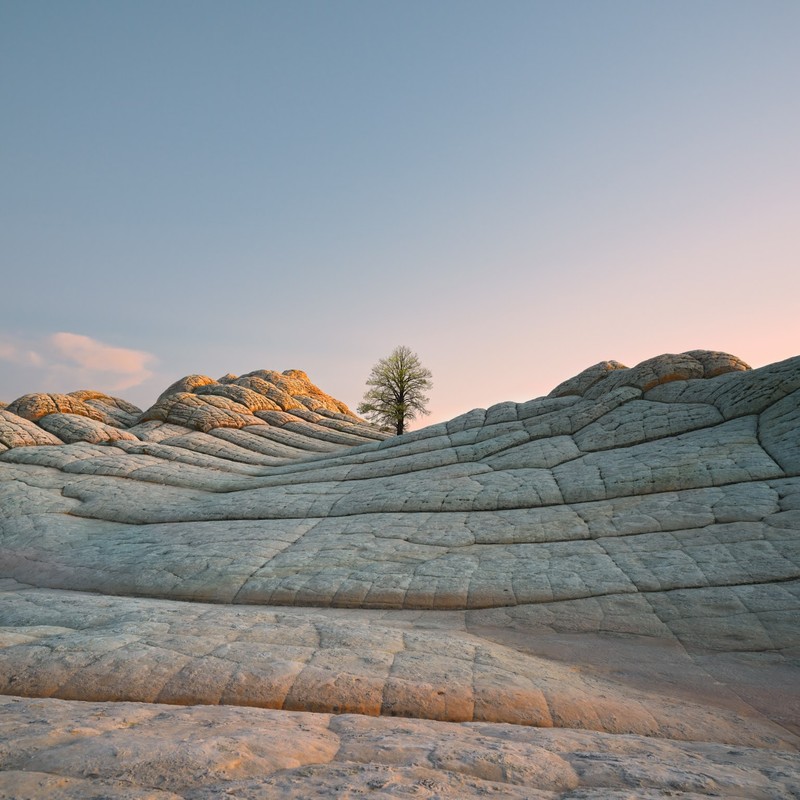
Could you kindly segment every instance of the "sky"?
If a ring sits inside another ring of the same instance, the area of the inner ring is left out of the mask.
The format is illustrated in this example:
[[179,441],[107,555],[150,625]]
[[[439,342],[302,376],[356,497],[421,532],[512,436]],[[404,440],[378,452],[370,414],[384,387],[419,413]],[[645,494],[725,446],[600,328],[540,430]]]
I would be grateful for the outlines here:
[[632,365],[661,353],[701,349],[731,351],[755,367],[800,354],[800,3],[795,0],[397,0],[213,0],[0,0],[0,401],[36,391],[102,390],[147,408],[164,387],[183,375],[302,369],[325,391],[356,408],[372,365],[399,344],[408,345],[434,374],[429,416],[411,427],[446,420],[473,408],[542,396],[563,380],[606,358]]

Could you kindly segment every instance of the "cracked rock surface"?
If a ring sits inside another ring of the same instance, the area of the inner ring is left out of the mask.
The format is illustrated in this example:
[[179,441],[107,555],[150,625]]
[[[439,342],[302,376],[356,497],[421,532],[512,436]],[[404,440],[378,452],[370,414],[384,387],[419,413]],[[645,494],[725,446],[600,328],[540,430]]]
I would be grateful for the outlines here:
[[395,438],[358,418],[296,370],[179,379],[146,411],[98,392],[23,396],[0,411],[0,798],[421,797],[620,798],[797,797],[800,784],[800,357],[754,370],[728,353],[696,351],[655,357],[630,369],[613,360],[590,367],[543,398],[484,409]]

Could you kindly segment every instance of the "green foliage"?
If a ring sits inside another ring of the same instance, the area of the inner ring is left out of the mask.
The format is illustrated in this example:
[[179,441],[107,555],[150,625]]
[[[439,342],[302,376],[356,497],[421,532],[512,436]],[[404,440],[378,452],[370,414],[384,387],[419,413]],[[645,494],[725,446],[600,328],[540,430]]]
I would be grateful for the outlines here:
[[429,401],[426,392],[432,388],[432,373],[421,364],[418,355],[405,346],[397,346],[387,358],[382,359],[374,366],[366,383],[368,388],[358,409],[358,413],[387,429],[393,429],[399,435],[404,432],[406,422],[412,420],[418,415],[425,415],[429,413],[426,406]]

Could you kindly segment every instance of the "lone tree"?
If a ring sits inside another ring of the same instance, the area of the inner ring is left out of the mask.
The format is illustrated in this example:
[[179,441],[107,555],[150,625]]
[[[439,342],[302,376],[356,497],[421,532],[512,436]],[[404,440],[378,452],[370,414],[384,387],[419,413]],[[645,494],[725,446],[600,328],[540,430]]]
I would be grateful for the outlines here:
[[419,356],[406,346],[397,346],[388,357],[380,360],[373,368],[367,382],[368,389],[365,393],[362,402],[357,409],[359,413],[386,428],[394,428],[398,436],[404,432],[406,421],[412,420],[419,414],[425,415],[429,413],[426,406],[430,399],[424,393],[432,388],[432,373],[420,363]]

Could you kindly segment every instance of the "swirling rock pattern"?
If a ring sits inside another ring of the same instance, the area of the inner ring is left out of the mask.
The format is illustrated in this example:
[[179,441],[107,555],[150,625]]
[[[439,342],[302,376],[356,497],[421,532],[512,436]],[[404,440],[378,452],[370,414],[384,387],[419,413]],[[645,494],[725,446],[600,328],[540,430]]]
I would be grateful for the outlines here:
[[303,372],[262,370],[240,377],[187,376],[171,385],[147,412],[98,393],[28,395],[0,410],[0,726],[7,725],[0,747],[0,797],[335,797],[362,796],[581,798],[596,797],[796,797],[800,789],[800,357],[755,370],[727,353],[694,351],[661,356],[630,368],[612,360],[593,366],[535,401],[499,404],[399,437],[389,437],[314,386]]

